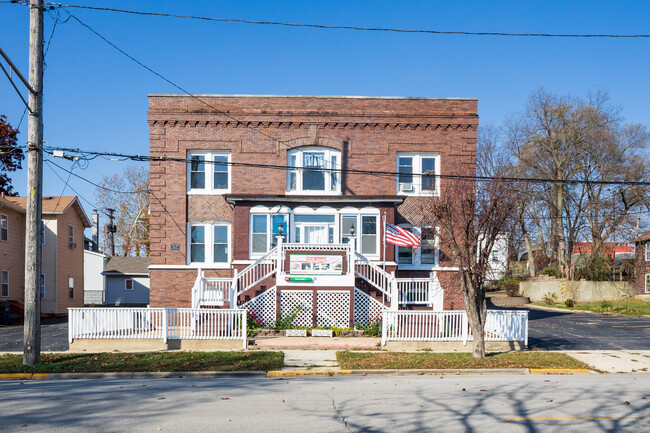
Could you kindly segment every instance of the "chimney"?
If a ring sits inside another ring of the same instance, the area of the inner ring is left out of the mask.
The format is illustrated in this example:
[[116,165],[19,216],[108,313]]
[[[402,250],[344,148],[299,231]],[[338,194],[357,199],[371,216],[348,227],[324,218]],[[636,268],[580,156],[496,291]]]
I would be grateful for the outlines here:
[[96,208],[94,209],[92,215],[92,251],[97,252],[99,251],[99,234],[98,230],[99,224],[99,215]]

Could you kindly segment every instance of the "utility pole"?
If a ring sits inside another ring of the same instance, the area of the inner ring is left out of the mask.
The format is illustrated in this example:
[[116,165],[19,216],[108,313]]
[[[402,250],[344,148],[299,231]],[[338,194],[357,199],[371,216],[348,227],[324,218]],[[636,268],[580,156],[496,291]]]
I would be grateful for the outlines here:
[[117,231],[117,227],[113,223],[115,209],[108,208],[106,209],[109,213],[109,225],[105,226],[105,230],[109,235],[110,242],[111,256],[115,256],[115,246],[114,235]]
[[43,123],[42,110],[43,66],[43,8],[41,0],[30,0],[29,82],[34,91],[29,93],[28,142],[28,176],[27,187],[25,264],[24,325],[23,364],[32,366],[40,361],[41,344],[40,315],[41,306],[40,291],[41,256],[42,183],[42,162]]

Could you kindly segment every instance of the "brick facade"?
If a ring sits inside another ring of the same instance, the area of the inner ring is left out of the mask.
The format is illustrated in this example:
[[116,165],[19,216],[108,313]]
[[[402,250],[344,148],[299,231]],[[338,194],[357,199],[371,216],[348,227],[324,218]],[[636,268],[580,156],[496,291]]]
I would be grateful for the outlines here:
[[[287,194],[287,151],[305,146],[318,146],[339,150],[343,169],[394,173],[398,152],[439,153],[442,175],[454,166],[454,173],[475,175],[477,104],[475,99],[317,97],[214,96],[149,95],[150,156],[185,160],[189,151],[226,151],[231,156],[231,191],[223,195],[187,195],[187,164],[170,160],[152,161],[150,165],[151,187],[151,307],[177,307],[189,305],[192,287],[197,271],[187,265],[187,222],[230,222],[233,268],[243,269],[249,257],[249,229],[250,207],[262,204],[261,198],[286,199],[281,203],[275,200],[267,206],[285,204],[291,208],[302,205],[316,208],[322,205],[335,208],[372,206],[385,213],[388,223],[410,223],[416,226],[421,224],[419,197],[397,196],[395,176],[347,172],[341,172],[341,195],[324,197],[320,204],[316,201],[304,202],[303,197]],[[455,264],[441,259],[438,275],[445,292],[445,308],[462,309],[462,297],[455,272],[443,271]],[[398,276],[428,276],[428,272],[398,270]],[[212,275],[231,276],[231,269],[214,269]],[[386,260],[395,261],[394,247],[386,248]],[[237,163],[271,165],[279,168],[241,166]],[[331,199],[339,197],[348,201],[335,204]],[[372,197],[388,200],[372,202]],[[444,178],[440,187],[444,194]]]

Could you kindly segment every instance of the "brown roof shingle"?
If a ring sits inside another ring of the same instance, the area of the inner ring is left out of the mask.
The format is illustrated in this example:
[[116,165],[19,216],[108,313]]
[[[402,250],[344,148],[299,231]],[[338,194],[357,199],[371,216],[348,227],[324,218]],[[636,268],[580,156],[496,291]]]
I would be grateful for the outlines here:
[[112,256],[108,261],[105,266],[103,274],[106,275],[115,275],[119,274],[128,275],[148,275],[149,271],[148,269],[150,262],[150,257],[128,257]]

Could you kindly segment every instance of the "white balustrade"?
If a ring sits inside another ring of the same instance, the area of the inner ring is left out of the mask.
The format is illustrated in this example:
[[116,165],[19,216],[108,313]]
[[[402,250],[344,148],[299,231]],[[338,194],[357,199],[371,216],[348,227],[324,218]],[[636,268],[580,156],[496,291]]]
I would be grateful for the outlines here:
[[386,300],[390,300],[391,294],[390,290],[391,286],[391,282],[394,278],[378,266],[370,262],[366,257],[355,251],[355,273],[382,293]]
[[[382,345],[389,341],[461,341],[465,343],[473,339],[465,311],[414,311],[401,310],[397,311],[385,311],[383,316]],[[528,343],[528,311],[507,311],[487,310],[485,333],[485,341],[523,341],[526,346]]]
[[167,339],[207,339],[242,340],[246,349],[246,311],[237,309],[202,309],[130,308],[69,308],[68,313],[68,329],[70,343],[76,339],[163,339],[166,343]]
[[275,247],[262,257],[257,260],[235,276],[233,279],[232,293],[234,296],[234,301],[240,295],[264,280],[276,272],[277,264],[277,259],[278,249]]

